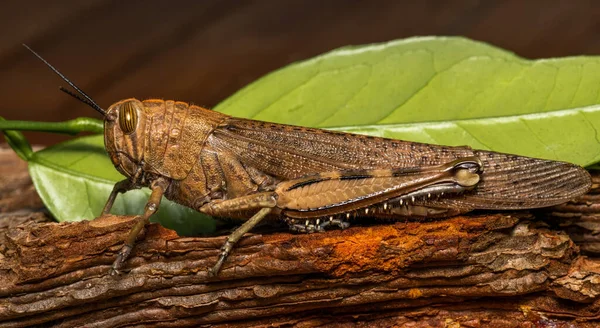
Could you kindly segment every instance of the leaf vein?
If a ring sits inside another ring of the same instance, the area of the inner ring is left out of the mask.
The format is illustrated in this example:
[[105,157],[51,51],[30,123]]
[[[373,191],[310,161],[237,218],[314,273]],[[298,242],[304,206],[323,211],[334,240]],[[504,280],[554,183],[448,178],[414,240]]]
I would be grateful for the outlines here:
[[551,147],[534,131],[524,118],[519,118],[519,121],[530,131],[532,136],[549,151],[553,153],[555,159],[556,159],[560,158],[553,147]]
[[594,156],[595,159],[599,159],[597,158],[600,157],[600,134],[598,130],[594,124],[592,122],[588,116],[585,111],[579,111],[579,115],[580,114],[583,116],[584,120],[594,131],[594,136],[598,146],[597,149],[596,154]]
[[360,89],[355,92],[352,96],[353,97],[348,98],[344,103],[339,105],[338,107],[331,111],[331,113],[325,117],[319,122],[314,125],[318,127],[322,125],[323,124],[333,116],[336,115],[340,108],[347,105],[363,91],[370,83],[370,81],[372,77],[373,69],[371,64],[367,63],[362,63],[365,65],[370,68],[369,69],[369,76],[360,88]]
[[580,70],[578,82],[574,92],[573,93],[569,102],[569,107],[573,107],[573,104],[575,100],[576,96],[580,89],[583,78],[584,65],[582,64],[579,65],[580,69]]
[[547,96],[546,99],[544,106],[544,111],[548,110],[548,106],[553,93],[555,90],[557,82],[558,69],[555,67],[550,65],[548,66],[554,68],[554,72],[553,83],[552,87]]
[[464,126],[461,124],[457,122],[456,121],[455,125],[459,127],[473,139],[477,142],[479,143],[489,150],[494,149],[488,145],[477,137]]

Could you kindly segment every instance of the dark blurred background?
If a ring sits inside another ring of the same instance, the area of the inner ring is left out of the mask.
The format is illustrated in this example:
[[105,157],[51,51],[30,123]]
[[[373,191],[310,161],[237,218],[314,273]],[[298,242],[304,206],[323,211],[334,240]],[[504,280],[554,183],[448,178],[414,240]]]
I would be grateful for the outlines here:
[[[341,46],[371,43],[422,35],[460,35],[493,44],[529,58],[600,54],[600,1],[541,0],[481,1],[472,0],[440,1],[277,0],[247,1],[214,0],[158,1],[154,0],[20,1],[11,0],[0,3],[0,115],[8,119],[58,121],[83,116],[100,117],[89,108],[60,92],[57,87],[64,84],[22,47],[21,43],[28,44],[61,70],[104,107],[123,98],[134,97],[142,99],[151,97],[181,100],[212,107],[242,87],[268,72],[298,60],[306,59]],[[48,134],[30,134],[31,142],[39,144],[50,144],[62,139]]]

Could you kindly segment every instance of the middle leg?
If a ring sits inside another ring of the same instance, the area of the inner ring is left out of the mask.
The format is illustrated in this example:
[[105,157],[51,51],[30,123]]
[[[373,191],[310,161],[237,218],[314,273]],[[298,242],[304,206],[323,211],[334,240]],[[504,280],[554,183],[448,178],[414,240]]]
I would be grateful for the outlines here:
[[221,253],[217,262],[213,268],[209,270],[209,275],[216,276],[224,262],[236,243],[240,240],[243,235],[249,231],[265,218],[277,204],[274,192],[265,192],[256,194],[239,197],[228,200],[213,201],[204,205],[200,209],[201,212],[215,216],[226,216],[235,212],[256,209],[261,209],[228,236],[224,245],[221,249]]

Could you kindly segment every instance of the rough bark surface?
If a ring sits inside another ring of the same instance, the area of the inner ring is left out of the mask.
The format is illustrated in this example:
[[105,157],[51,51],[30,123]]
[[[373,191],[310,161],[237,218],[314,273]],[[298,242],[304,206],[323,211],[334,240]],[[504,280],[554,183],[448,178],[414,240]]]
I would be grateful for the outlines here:
[[[600,259],[596,258],[599,210],[595,190],[581,200],[540,213],[518,212],[471,215],[430,222],[406,222],[356,227],[345,230],[307,235],[283,232],[249,235],[242,239],[216,278],[209,277],[206,270],[214,264],[225,237],[185,238],[157,225],[151,225],[138,243],[122,275],[115,277],[108,275],[108,269],[134,221],[134,217],[108,216],[88,222],[53,223],[40,208],[39,198],[33,194],[25,168],[10,152],[0,149],[0,287],[0,327],[50,326],[57,327],[100,327],[139,326],[176,327],[210,325],[220,327],[274,326],[306,327],[319,326],[502,327],[596,327],[600,320]],[[580,246],[590,257],[580,254]]]
[[592,256],[600,256],[600,172],[592,172],[593,186],[591,190],[585,195],[566,204],[560,205],[553,208],[547,221],[551,223],[558,229],[566,231],[571,237],[574,242],[577,243],[583,253]]

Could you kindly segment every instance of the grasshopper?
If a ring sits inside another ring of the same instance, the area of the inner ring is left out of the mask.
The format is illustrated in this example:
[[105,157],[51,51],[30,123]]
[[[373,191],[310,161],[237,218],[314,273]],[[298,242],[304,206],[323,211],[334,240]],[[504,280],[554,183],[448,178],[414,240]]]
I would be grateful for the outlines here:
[[93,108],[104,116],[105,148],[116,169],[127,178],[115,184],[101,214],[108,214],[118,194],[142,187],[150,187],[151,191],[145,210],[137,219],[111,267],[111,273],[117,274],[130,254],[138,235],[158,208],[163,197],[212,216],[242,219],[244,223],[227,237],[216,264],[208,273],[216,276],[237,241],[265,218],[280,219],[287,223],[291,230],[304,233],[320,232],[330,228],[348,228],[351,217],[364,216],[379,218],[439,218],[465,213],[476,209],[493,210],[512,210],[544,207],[563,203],[586,192],[591,187],[591,177],[585,169],[573,164],[461,147],[440,146],[337,132],[237,118],[179,101],[125,99],[115,103],[105,110],[39,55],[26,46],[35,55],[79,93],[62,90]]

